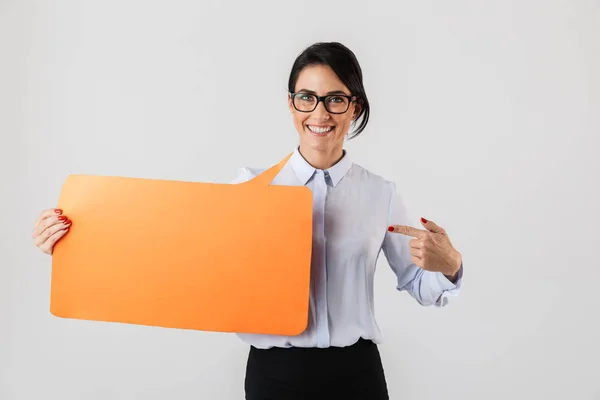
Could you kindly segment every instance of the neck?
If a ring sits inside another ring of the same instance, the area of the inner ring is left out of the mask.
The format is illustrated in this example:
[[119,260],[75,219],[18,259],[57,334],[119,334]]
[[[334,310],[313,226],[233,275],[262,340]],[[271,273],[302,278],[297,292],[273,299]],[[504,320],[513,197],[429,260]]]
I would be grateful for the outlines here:
[[343,148],[341,147],[330,150],[320,151],[308,148],[300,144],[299,151],[303,158],[313,167],[317,169],[325,170],[331,167],[341,160],[343,156]]

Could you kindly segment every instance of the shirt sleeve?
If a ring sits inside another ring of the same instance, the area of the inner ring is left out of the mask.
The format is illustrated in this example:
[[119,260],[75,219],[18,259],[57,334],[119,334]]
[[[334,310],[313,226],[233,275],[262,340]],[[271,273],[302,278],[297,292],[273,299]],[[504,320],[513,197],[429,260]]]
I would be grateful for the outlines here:
[[236,184],[246,182],[255,177],[256,175],[250,168],[244,167],[243,168],[239,168],[236,175],[233,180],[232,180],[228,183],[232,184]]
[[[386,230],[385,238],[383,242],[382,249],[389,265],[397,277],[397,289],[401,291],[405,290],[423,306],[429,306],[444,307],[448,302],[448,296],[458,296],[462,286],[463,266],[459,270],[456,283],[453,283],[441,273],[428,271],[422,269],[411,261],[409,242],[413,237],[397,233],[391,233]],[[388,216],[388,225],[407,225],[423,229],[421,225],[417,225],[411,222],[402,198],[397,193],[395,184],[390,181],[391,192]]]

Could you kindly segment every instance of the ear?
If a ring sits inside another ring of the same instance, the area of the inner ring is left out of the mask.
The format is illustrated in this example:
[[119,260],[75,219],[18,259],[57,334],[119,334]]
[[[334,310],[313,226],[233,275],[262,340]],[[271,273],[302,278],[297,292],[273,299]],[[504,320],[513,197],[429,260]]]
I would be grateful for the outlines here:
[[360,101],[361,100],[358,100],[352,104],[354,104],[354,109],[352,115],[352,121],[355,121],[360,113],[362,109],[362,105]]
[[288,100],[288,107],[291,114],[294,114],[295,110],[292,103],[292,99],[290,94],[289,92],[287,96]]

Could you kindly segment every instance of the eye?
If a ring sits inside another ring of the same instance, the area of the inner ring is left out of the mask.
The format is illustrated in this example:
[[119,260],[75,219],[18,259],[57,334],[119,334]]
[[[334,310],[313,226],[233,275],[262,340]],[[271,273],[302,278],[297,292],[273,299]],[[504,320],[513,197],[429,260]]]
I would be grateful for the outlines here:
[[346,101],[346,98],[339,96],[332,96],[330,97],[329,98],[329,103],[342,103]]
[[309,102],[314,101],[314,96],[309,94],[301,94],[297,95],[297,98],[302,101]]

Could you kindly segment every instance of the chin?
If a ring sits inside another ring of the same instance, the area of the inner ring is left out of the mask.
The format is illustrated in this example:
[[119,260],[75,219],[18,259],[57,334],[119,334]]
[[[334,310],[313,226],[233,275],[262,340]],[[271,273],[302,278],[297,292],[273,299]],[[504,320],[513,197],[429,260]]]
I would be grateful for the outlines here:
[[343,139],[339,139],[344,136],[340,134],[340,127],[332,123],[328,123],[315,125],[308,123],[303,123],[297,128],[301,128],[301,139],[307,147],[317,151],[330,151],[339,146]]
[[336,141],[334,137],[317,137],[310,135],[305,134],[302,139],[307,148],[309,148],[315,151],[322,152],[328,152],[339,146],[337,139]]

